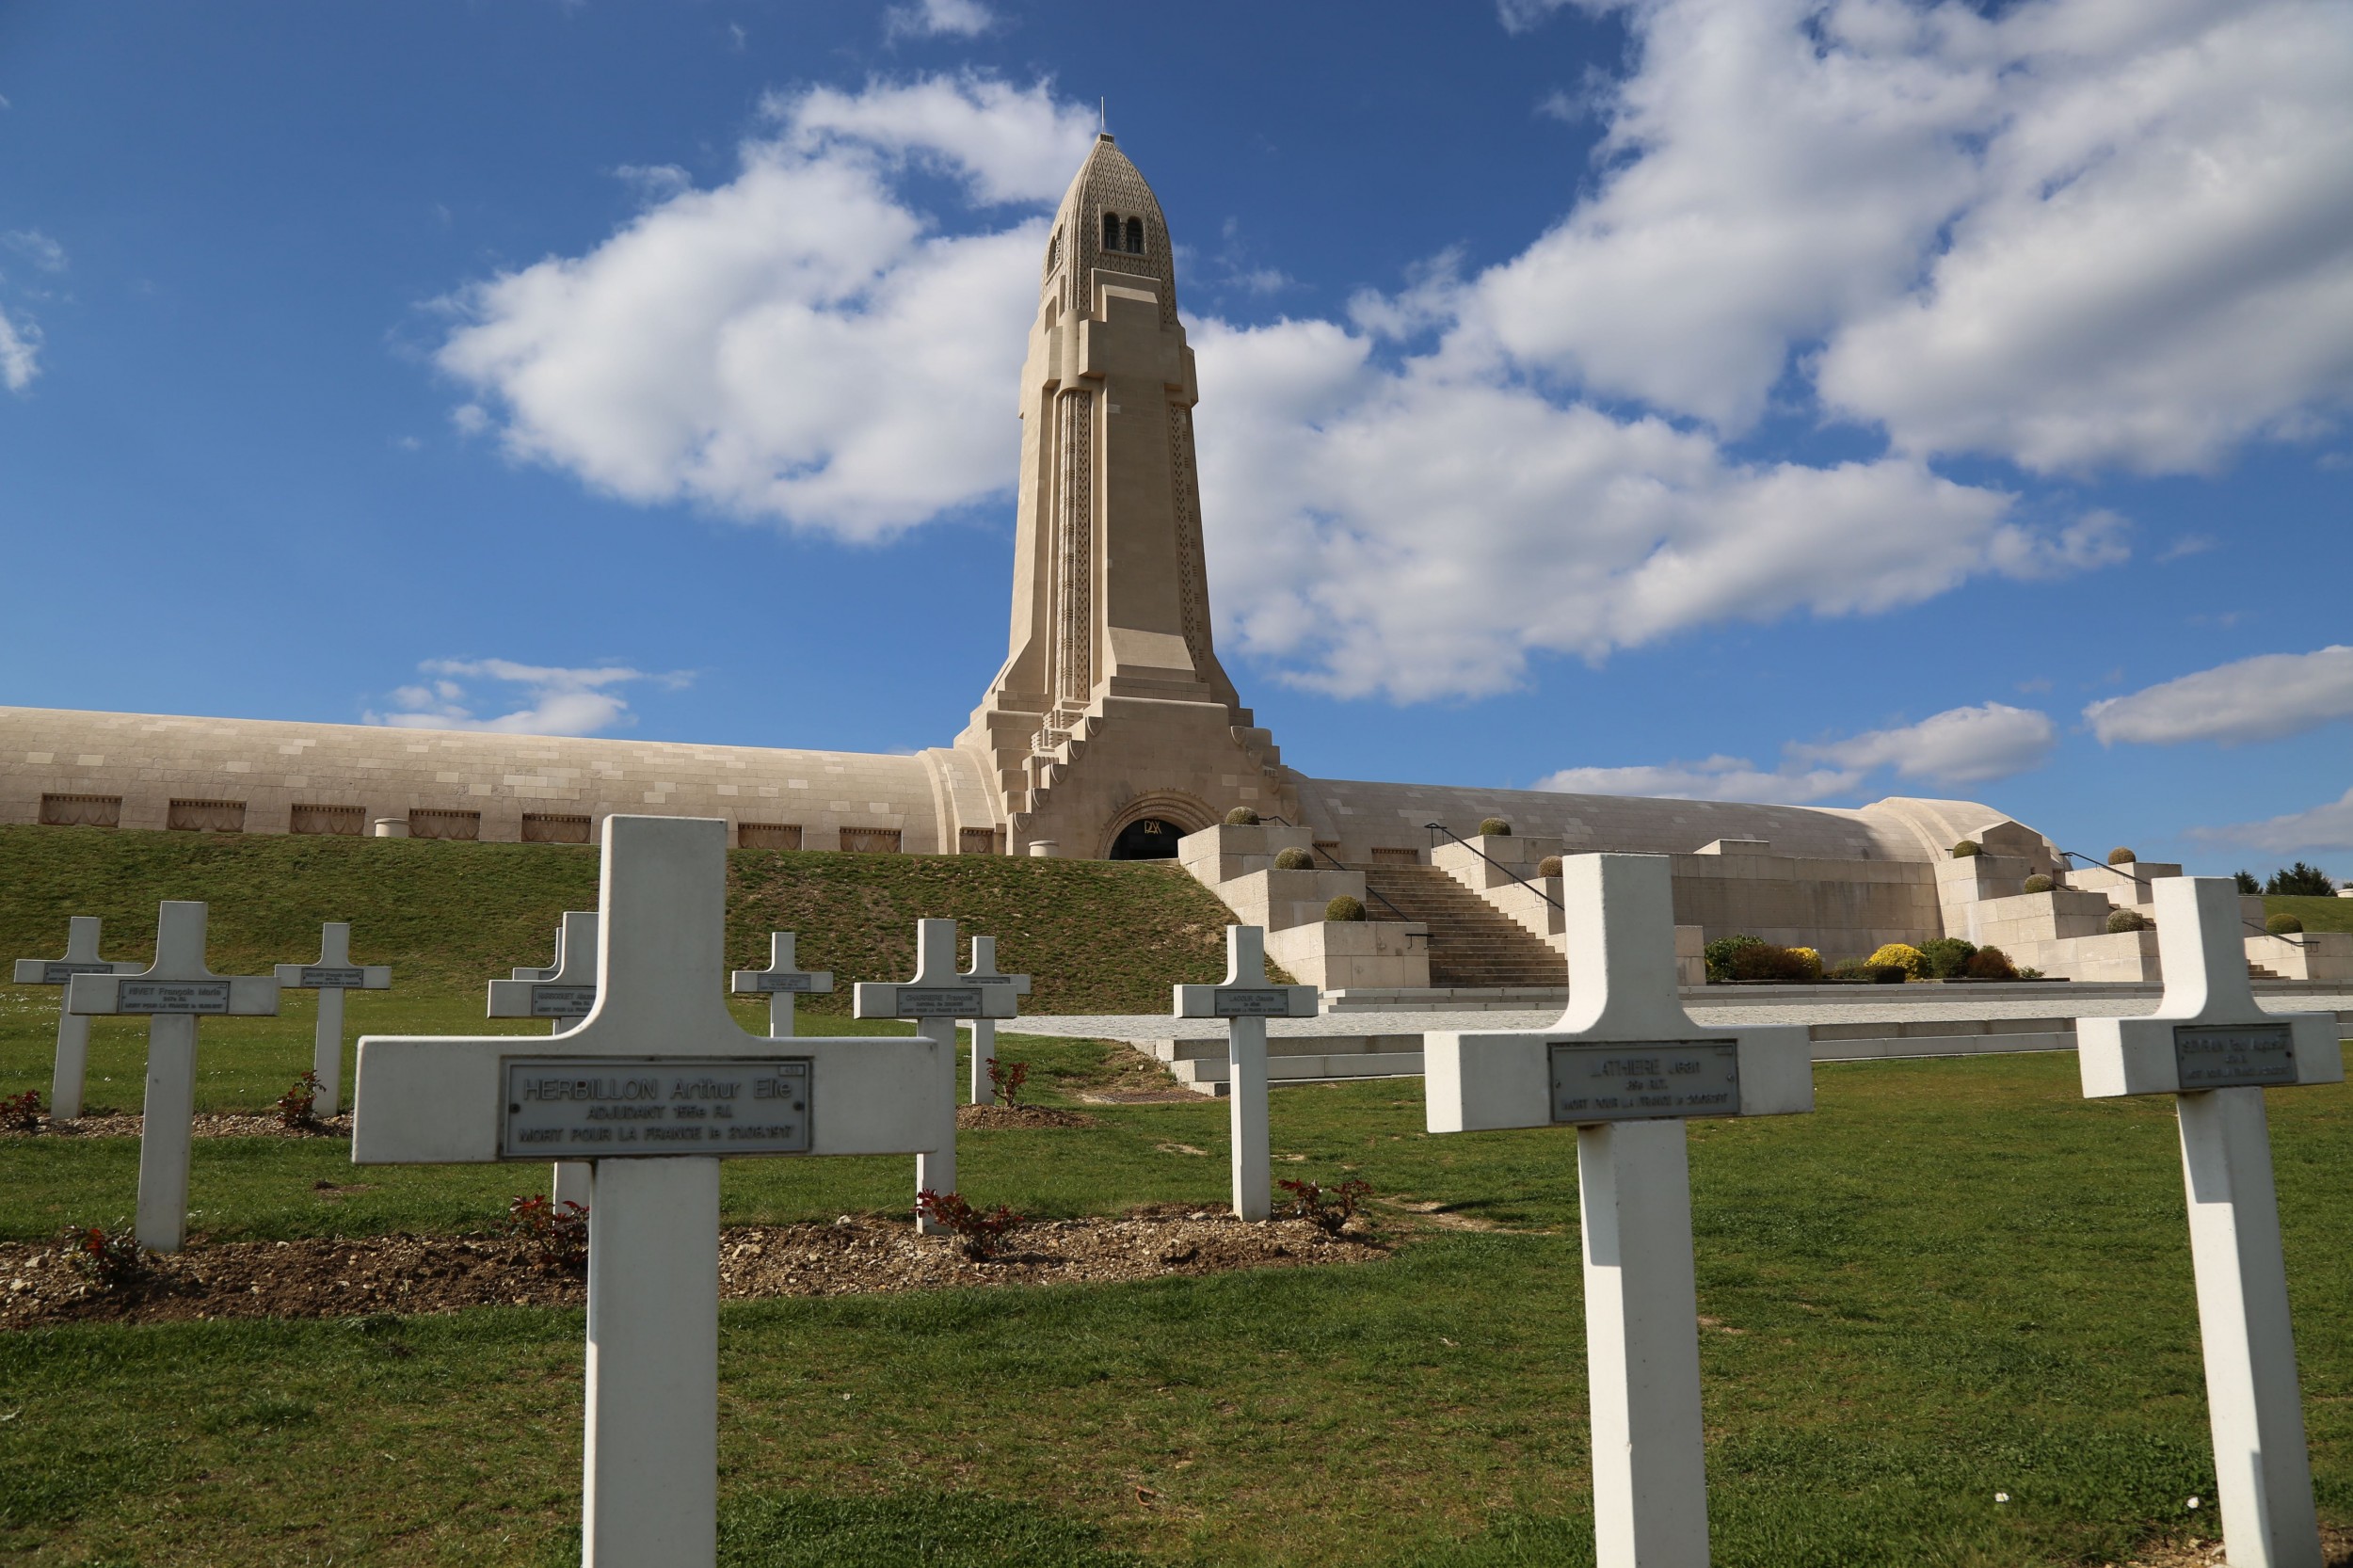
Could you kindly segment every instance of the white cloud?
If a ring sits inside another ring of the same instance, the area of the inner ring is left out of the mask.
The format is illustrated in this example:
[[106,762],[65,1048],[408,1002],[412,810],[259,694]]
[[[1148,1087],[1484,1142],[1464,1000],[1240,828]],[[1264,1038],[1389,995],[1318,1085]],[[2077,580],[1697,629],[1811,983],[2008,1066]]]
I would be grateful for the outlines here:
[[[1873,0],[1649,0],[1624,6],[1640,64],[1604,105],[1606,178],[1555,227],[1465,291],[1459,332],[1535,374],[1745,430],[1795,374],[1835,414],[1885,426],[1902,452],[1996,454],[2038,470],[2211,471],[2246,439],[2322,429],[2353,397],[2353,15],[2344,4],[2288,0],[2030,0],[1990,18],[1972,6]],[[1506,24],[1530,24],[1552,6],[1504,0]]]
[[40,372],[39,356],[40,334],[30,322],[20,324],[12,320],[5,311],[0,311],[0,380],[11,392],[24,393]]
[[39,269],[52,273],[64,271],[68,264],[67,255],[62,246],[55,239],[38,230],[12,231],[0,237],[0,243],[24,256]]
[[1572,0],[1497,0],[1498,18],[1507,31],[1517,34],[1532,30],[1552,13],[1569,4]]
[[2353,647],[2333,645],[2307,654],[2263,655],[2200,671],[2119,697],[2092,702],[2083,715],[2103,744],[2172,744],[2199,740],[2228,744],[2282,738],[2353,716]]
[[[627,701],[616,688],[648,680],[675,690],[692,679],[683,673],[658,675],[620,666],[567,669],[492,660],[430,660],[418,666],[430,680],[392,691],[390,712],[365,713],[366,723],[394,727],[555,735],[585,735],[634,722]],[[475,696],[476,685],[488,681],[508,689],[485,698]],[[493,709],[520,703],[507,712],[486,717],[477,710],[487,702]]]
[[968,78],[935,77],[848,94],[824,88],[771,103],[779,133],[742,148],[742,171],[728,184],[661,200],[584,257],[551,259],[472,287],[459,302],[466,318],[437,355],[516,457],[568,470],[598,488],[637,503],[688,502],[860,539],[879,538],[1008,486],[1018,436],[1007,416],[1007,377],[1019,363],[1044,235],[1041,218],[966,235],[943,235],[892,188],[893,174],[911,161],[956,174],[976,204],[1043,203],[1057,198],[1092,139],[1091,115],[1052,102],[1048,90]]
[[888,37],[947,35],[972,39],[988,30],[999,19],[982,0],[918,0],[913,4],[889,8],[886,14],[886,32]]
[[1994,702],[1945,711],[1911,726],[1871,731],[1838,742],[1786,744],[1781,767],[1768,771],[1744,759],[1719,755],[1695,763],[1563,769],[1538,781],[1534,788],[1560,792],[1617,794],[1779,804],[1806,804],[1856,792],[1871,776],[1890,769],[1900,778],[1947,786],[1984,783],[2041,766],[2056,744],[2057,729],[2046,714]]
[[2188,837],[2204,841],[2229,843],[2283,854],[2305,852],[2353,851],[2353,789],[2339,799],[2298,812],[2253,823],[2189,829]]

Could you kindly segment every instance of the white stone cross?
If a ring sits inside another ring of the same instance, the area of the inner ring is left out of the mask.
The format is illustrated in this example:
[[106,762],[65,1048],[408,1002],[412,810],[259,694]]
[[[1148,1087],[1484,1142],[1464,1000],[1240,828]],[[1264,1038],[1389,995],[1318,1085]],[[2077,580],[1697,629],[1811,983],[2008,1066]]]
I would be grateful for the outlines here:
[[[859,982],[854,987],[854,1016],[860,1018],[904,1018],[916,1020],[920,1033],[936,1043],[945,1065],[936,1097],[926,1099],[937,1114],[929,1143],[918,1155],[916,1176],[918,1194],[926,1189],[944,1194],[956,1190],[954,1065],[956,1019],[1013,1016],[1016,1001],[1010,985],[976,984],[955,970],[956,923],[952,919],[923,919],[917,921],[917,973],[911,981],[900,984]],[[937,1223],[919,1216],[919,1224],[926,1233],[937,1233]]]
[[[135,961],[106,961],[99,956],[101,920],[96,917],[70,917],[67,951],[62,959],[20,959],[14,963],[13,977],[16,984],[67,986],[74,976],[86,973],[105,974],[136,973],[145,967]],[[70,1011],[62,988],[51,1096],[51,1117],[69,1121],[81,1115],[85,1093],[89,1019]]]
[[[969,1019],[971,1047],[969,1075],[970,1103],[979,1104],[992,1100],[995,1091],[989,1070],[996,1058],[997,1017],[993,1016]],[[975,935],[971,939],[971,968],[959,977],[970,984],[1005,987],[1015,999],[1031,994],[1031,975],[1003,973],[996,969],[995,936]],[[1016,1009],[1010,1009],[1003,1016],[1014,1016]]]
[[1562,860],[1570,1003],[1552,1031],[1506,1033],[1429,1033],[1424,1041],[1430,1133],[1560,1125],[1577,1128],[1585,1290],[1597,1563],[1605,1568],[1705,1568],[1709,1556],[1686,1118],[1787,1114],[1814,1109],[1808,1032],[1802,1025],[1708,1030],[1689,1019],[1678,998],[1669,862],[1662,855],[1581,855]]
[[68,1010],[82,1016],[145,1015],[150,1021],[135,1234],[141,1244],[156,1252],[177,1252],[185,1239],[197,1021],[203,1015],[277,1016],[280,986],[274,977],[228,977],[212,974],[205,963],[207,905],[202,902],[167,901],[160,905],[154,962],[133,973],[88,973],[73,977],[68,988]]
[[769,999],[769,1034],[771,1038],[790,1038],[795,1033],[795,998],[801,994],[830,994],[835,988],[831,971],[801,971],[795,967],[795,932],[772,932],[772,964],[766,970],[732,972],[731,988],[734,994],[766,994]]
[[1315,1016],[1320,994],[1314,985],[1278,985],[1268,983],[1264,964],[1263,927],[1253,925],[1227,926],[1228,967],[1225,981],[1216,984],[1178,984],[1174,987],[1174,1015],[1178,1017],[1222,1017],[1228,1020],[1229,1052],[1228,1084],[1232,1203],[1237,1217],[1253,1222],[1268,1220],[1273,1212],[1265,1019],[1270,1016]]
[[323,924],[321,955],[315,964],[276,965],[275,972],[281,988],[315,989],[319,993],[312,1071],[318,1084],[313,1112],[323,1106],[323,1115],[331,1116],[338,1111],[345,990],[352,989],[389,989],[392,970],[386,966],[352,966],[349,957],[350,926],[346,921]]
[[360,1165],[546,1160],[558,1147],[597,1160],[596,1201],[589,1221],[583,1568],[707,1568],[715,1561],[719,1159],[734,1156],[910,1154],[926,1146],[947,1102],[940,1048],[931,1038],[796,1038],[788,1045],[743,1031],[729,1012],[723,983],[727,824],[719,820],[612,816],[603,824],[598,999],[589,1017],[556,1039],[363,1037],[360,1043],[352,1159]]
[[[544,1017],[552,1019],[552,1033],[560,1034],[589,1015],[597,1000],[599,974],[599,912],[571,911],[562,914],[555,940],[555,964],[546,968],[516,967],[510,980],[488,982],[488,1017]],[[593,1202],[593,1166],[585,1160],[557,1160],[551,1172],[551,1202],[557,1207],[569,1202],[587,1208]]]
[[2153,884],[2164,991],[2159,1008],[2142,1017],[2082,1017],[2077,1020],[2080,1077],[2088,1098],[2171,1093],[2176,1102],[2225,1553],[2233,1568],[2320,1568],[2323,1561],[2302,1415],[2263,1088],[2341,1082],[2344,1077],[2338,1025],[2331,1014],[2269,1014],[2257,1005],[2249,984],[2235,884],[2229,878],[2169,877]]

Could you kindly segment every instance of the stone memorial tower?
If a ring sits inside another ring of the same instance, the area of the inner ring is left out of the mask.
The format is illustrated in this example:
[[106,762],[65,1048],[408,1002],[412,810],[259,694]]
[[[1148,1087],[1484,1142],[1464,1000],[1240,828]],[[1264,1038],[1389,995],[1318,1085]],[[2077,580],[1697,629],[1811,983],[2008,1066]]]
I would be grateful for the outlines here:
[[1171,240],[1154,193],[1108,133],[1100,136],[1060,205],[1043,260],[1041,294],[1019,385],[1023,428],[1009,654],[957,745],[977,755],[996,795],[1011,850],[1084,857],[1149,857],[1172,853],[1176,837],[1210,825],[1235,802],[1300,821],[1295,781],[1219,664],[1212,643],[1191,417],[1197,394],[1193,354],[1177,316]]

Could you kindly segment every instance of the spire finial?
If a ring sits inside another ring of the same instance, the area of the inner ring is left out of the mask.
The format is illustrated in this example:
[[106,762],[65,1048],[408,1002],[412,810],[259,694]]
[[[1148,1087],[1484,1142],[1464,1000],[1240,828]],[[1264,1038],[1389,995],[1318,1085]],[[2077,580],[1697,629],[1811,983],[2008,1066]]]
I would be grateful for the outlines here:
[[1098,136],[1108,136],[1107,96],[1098,99]]

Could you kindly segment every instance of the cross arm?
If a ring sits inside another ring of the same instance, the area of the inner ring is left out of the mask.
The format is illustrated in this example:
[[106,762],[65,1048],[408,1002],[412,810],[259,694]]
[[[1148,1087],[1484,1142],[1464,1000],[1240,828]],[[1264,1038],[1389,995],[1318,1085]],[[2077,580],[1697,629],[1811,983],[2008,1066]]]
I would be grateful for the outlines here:
[[148,966],[136,961],[108,961],[67,958],[62,960],[21,959],[13,963],[13,978],[15,984],[65,985],[75,976],[83,974],[133,974],[142,972]]
[[1803,1026],[1774,1026],[1728,1031],[1693,1030],[1687,1039],[1670,1042],[1648,1039],[1611,1041],[1569,1032],[1431,1032],[1423,1038],[1427,1128],[1432,1134],[1561,1125],[1554,1116],[1553,1046],[1623,1048],[1630,1051],[1664,1045],[1730,1043],[1735,1048],[1738,1091],[1737,1115],[1751,1116],[1803,1113],[1814,1110],[1810,1036]]
[[794,971],[782,973],[773,970],[746,971],[731,971],[731,993],[739,995],[767,995],[780,993],[809,994],[829,994],[836,989],[832,971]]
[[160,1012],[248,1016],[276,1016],[280,1010],[280,983],[275,977],[207,976],[200,979],[148,979],[144,968],[129,973],[74,975],[67,990],[67,1011],[78,1015],[102,1016]]
[[1231,1017],[1238,1016],[1310,1017],[1318,1016],[1319,991],[1315,985],[1240,985],[1230,984],[1178,984],[1173,987],[1173,1015],[1181,1017]]
[[390,966],[370,966],[303,964],[281,964],[274,967],[275,978],[280,985],[286,988],[381,990],[390,988],[392,982]]
[[[353,1161],[358,1164],[468,1163],[500,1161],[504,1061],[574,1061],[594,1057],[660,1062],[659,1055],[608,1048],[569,1035],[549,1038],[544,1047],[533,1036],[360,1038],[354,1103]],[[811,1062],[811,1155],[925,1153],[937,1141],[936,1098],[945,1079],[938,1058],[940,1044],[924,1037],[807,1037],[773,1040],[746,1035],[681,1056],[681,1064],[696,1059],[806,1059]],[[545,1160],[544,1151],[506,1158]]]
[[540,992],[565,993],[564,1000],[568,1004],[576,1000],[570,993],[584,992],[593,995],[598,987],[593,984],[578,984],[555,981],[493,980],[488,982],[487,1016],[492,1017],[540,1017],[575,1016],[569,1005],[559,1011],[544,1011],[539,1004]]
[[[2345,1076],[2337,1018],[2329,1014],[2275,1014],[2242,1022],[2214,1023],[2162,1017],[2079,1017],[2076,1022],[2080,1077],[2087,1098],[2194,1092],[2238,1083],[2283,1086],[2343,1082]],[[2226,1080],[2212,1080],[2217,1070]]]
[[860,982],[854,987],[854,1016],[862,1018],[919,1018],[922,1017],[1008,1018],[1018,1016],[1013,987],[981,984],[960,978],[943,984]]

